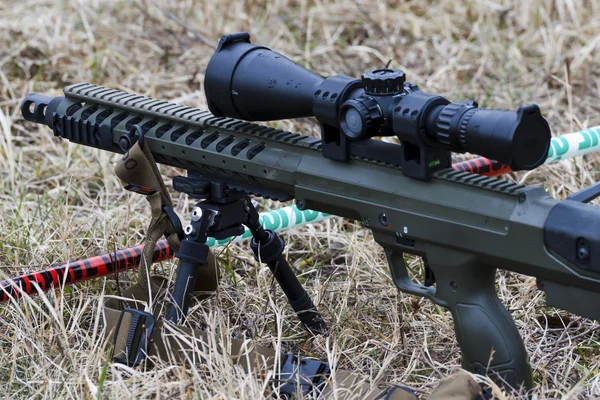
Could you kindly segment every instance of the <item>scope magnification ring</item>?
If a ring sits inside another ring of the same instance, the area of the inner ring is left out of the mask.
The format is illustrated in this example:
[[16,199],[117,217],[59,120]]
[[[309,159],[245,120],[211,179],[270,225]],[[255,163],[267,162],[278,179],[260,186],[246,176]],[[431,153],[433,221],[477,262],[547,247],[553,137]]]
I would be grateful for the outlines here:
[[451,103],[443,107],[437,118],[436,125],[436,136],[438,141],[445,146],[455,148],[458,142],[452,131],[452,122],[457,113],[464,107],[464,103]]
[[462,149],[468,153],[468,145],[466,136],[466,132],[467,126],[471,118],[479,109],[477,108],[472,108],[463,114],[462,118],[461,118],[459,127],[458,132],[458,140]]

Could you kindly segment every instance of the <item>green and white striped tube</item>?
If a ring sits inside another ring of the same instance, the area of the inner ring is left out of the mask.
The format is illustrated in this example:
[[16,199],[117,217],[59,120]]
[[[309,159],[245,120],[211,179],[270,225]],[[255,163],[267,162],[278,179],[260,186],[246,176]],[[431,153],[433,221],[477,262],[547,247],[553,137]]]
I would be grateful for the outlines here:
[[[295,205],[265,212],[260,214],[260,220],[261,224],[265,229],[269,229],[275,231],[279,231],[306,224],[319,222],[331,217],[333,215],[311,210],[299,210]],[[208,247],[219,247],[228,244],[231,240],[231,238],[220,240],[210,237],[207,241]],[[234,242],[240,241],[248,239],[252,236],[251,232],[246,228],[245,232],[240,236],[235,237]]]
[[597,151],[600,151],[600,126],[594,127],[571,133],[566,134],[552,138],[548,156],[545,164],[556,162],[563,159],[567,159]]

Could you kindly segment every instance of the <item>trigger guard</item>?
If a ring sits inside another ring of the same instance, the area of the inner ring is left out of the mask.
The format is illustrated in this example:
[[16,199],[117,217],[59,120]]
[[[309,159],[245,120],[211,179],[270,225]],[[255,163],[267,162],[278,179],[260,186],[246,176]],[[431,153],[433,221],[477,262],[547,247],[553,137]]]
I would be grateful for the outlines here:
[[403,253],[388,249],[384,249],[394,284],[400,291],[427,298],[434,302],[436,304],[448,308],[448,303],[436,297],[436,289],[433,287],[429,287],[413,282],[408,274],[408,271],[404,263]]

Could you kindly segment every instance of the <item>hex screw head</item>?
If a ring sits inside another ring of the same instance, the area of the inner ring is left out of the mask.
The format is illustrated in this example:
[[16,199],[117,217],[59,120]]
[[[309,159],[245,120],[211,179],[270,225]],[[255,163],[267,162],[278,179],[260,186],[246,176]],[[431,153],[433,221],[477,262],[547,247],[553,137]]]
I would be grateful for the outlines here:
[[579,238],[576,243],[576,256],[578,260],[585,263],[589,262],[590,254],[590,246],[589,241],[585,238]]
[[194,233],[194,229],[192,225],[193,224],[189,224],[185,227],[184,232],[188,236]]
[[385,213],[381,213],[379,217],[379,222],[380,220],[381,225],[386,226],[388,225],[388,219]]
[[450,283],[450,287],[452,290],[453,291],[457,291],[458,287],[457,283],[455,281],[451,281]]
[[578,249],[578,252],[577,257],[582,260],[587,260],[588,256],[589,258],[589,253],[587,249],[584,247],[582,247]]
[[202,209],[199,207],[194,207],[192,211],[191,217],[193,221],[198,221],[201,219],[202,215]]

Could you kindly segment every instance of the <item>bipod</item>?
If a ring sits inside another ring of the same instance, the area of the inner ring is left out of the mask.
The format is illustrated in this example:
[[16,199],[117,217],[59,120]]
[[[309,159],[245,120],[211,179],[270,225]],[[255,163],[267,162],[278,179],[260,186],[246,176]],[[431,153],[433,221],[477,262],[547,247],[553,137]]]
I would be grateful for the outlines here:
[[246,194],[228,188],[226,183],[186,177],[175,177],[174,182],[175,189],[201,199],[193,209],[190,223],[184,230],[186,236],[176,254],[180,262],[172,295],[172,302],[167,313],[167,319],[176,323],[183,322],[187,315],[191,294],[200,270],[208,267],[209,247],[205,244],[209,236],[218,240],[244,234],[244,224],[251,232],[253,237],[250,245],[256,260],[267,264],[292,307],[307,330],[314,334],[323,333],[327,328],[325,321],[314,305],[310,297],[297,278],[283,254],[285,243],[276,233],[261,226],[258,213]]

